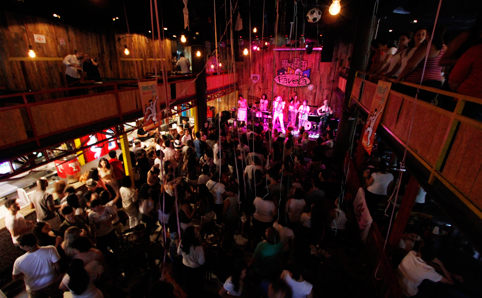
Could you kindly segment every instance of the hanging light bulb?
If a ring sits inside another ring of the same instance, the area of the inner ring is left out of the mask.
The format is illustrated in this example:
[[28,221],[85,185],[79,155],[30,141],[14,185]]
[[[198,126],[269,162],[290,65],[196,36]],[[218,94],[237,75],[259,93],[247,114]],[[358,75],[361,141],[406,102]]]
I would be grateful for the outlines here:
[[222,63],[219,63],[219,67],[222,67]]
[[181,39],[180,39],[182,43],[185,43],[187,41],[185,35],[183,35],[185,34],[181,35]]
[[29,49],[28,53],[29,57],[34,58],[36,57],[36,55],[35,51],[34,51],[32,46],[30,45],[29,44]]
[[337,15],[340,11],[341,9],[340,0],[333,0],[333,2],[330,7],[329,9],[329,13],[332,15]]
[[211,68],[214,69],[214,64],[213,65],[212,63]]
[[129,55],[130,53],[130,52],[127,47],[127,45],[125,45],[124,53],[125,55]]
[[201,52],[199,51],[197,51],[196,54],[197,57],[201,57]]
[[257,33],[257,28],[255,26],[253,29],[253,33]]
[[243,55],[247,56],[249,53],[248,49],[246,47],[243,52]]

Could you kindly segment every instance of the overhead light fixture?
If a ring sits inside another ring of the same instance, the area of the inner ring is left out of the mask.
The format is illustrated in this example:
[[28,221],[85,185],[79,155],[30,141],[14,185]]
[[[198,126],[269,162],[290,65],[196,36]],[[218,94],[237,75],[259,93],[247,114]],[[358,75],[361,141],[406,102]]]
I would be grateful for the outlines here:
[[222,63],[219,63],[219,67],[222,67]]
[[265,42],[265,45],[269,45],[269,43],[267,42]]
[[148,33],[152,33],[151,29],[150,31],[149,29]]
[[36,55],[35,51],[34,51],[32,46],[30,45],[29,44],[29,49],[28,53],[29,57],[34,58],[36,57]]
[[116,20],[120,19],[118,18],[120,17],[116,17]]
[[199,51],[197,51],[196,54],[197,57],[201,57],[201,52]]
[[253,29],[253,33],[257,33],[257,28],[255,26]]
[[167,31],[169,29],[166,27],[164,27],[163,30]]
[[114,21],[116,21],[116,18],[111,19]]
[[418,20],[413,20],[412,23],[418,23]]
[[340,11],[341,9],[340,0],[333,0],[333,1],[330,7],[329,8],[329,13],[332,15],[337,15]]
[[53,17],[58,18],[60,18],[60,16],[54,13],[53,16]]
[[177,36],[175,35],[173,35],[173,38],[177,38]]
[[404,9],[404,8],[400,6],[396,8],[395,8],[393,12],[393,13],[398,14],[406,15],[410,14],[410,12],[405,10]]
[[388,30],[390,33],[394,31],[391,29]]
[[181,36],[180,41],[183,43],[185,43],[187,40],[184,34],[182,35]]
[[211,68],[214,69],[214,65],[212,63]]
[[127,47],[127,45],[123,46],[125,47],[124,52],[125,55],[129,55],[130,53],[130,52]]
[[243,55],[247,56],[249,53],[248,49],[246,47],[243,52]]
[[195,32],[195,35],[199,35],[199,32]]

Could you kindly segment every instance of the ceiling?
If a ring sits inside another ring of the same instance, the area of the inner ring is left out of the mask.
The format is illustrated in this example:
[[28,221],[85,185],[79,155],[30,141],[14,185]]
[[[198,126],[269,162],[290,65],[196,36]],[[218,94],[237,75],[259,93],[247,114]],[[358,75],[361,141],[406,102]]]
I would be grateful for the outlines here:
[[[130,32],[145,34],[151,29],[150,1],[143,0],[2,0],[2,9],[53,19],[53,13],[62,16],[54,21],[69,23],[94,30],[99,26],[112,28],[118,31],[126,32],[128,23]],[[225,9],[225,2],[229,13],[229,0],[189,0],[190,31],[184,30],[183,25],[183,0],[172,0],[170,1],[159,1],[159,15],[163,23],[159,26],[169,28],[164,33],[169,39],[174,35],[184,34],[194,37],[196,32],[200,33],[198,42],[213,34],[214,1],[216,1],[217,12],[218,38],[226,28]],[[429,27],[433,25],[439,0],[380,0],[377,18],[379,18],[379,37],[397,39],[399,33],[422,26]],[[324,31],[346,32],[348,27],[354,29],[358,15],[359,6],[374,0],[341,0],[342,10],[339,16],[330,16],[327,10],[332,0],[297,0],[298,20],[297,25],[299,37],[304,31],[306,37],[315,36]],[[449,34],[468,28],[482,8],[482,1],[464,0],[443,0],[439,21],[446,26]],[[233,0],[233,4],[237,2],[242,16],[244,29],[238,34],[247,37],[251,18],[251,27],[257,27],[259,36],[263,22],[263,0]],[[276,17],[275,0],[265,0],[265,36],[274,35],[274,25]],[[288,1],[282,0],[280,11],[286,14],[281,13],[280,22],[284,16],[285,26],[285,31],[279,34],[289,34],[290,23],[293,19],[293,14],[296,5],[294,1]],[[319,7],[323,13],[322,20],[314,25],[305,21],[306,12],[313,7]],[[394,14],[393,10],[398,7],[402,7],[411,14],[405,15]],[[419,21],[414,25],[413,20]],[[116,21],[111,20],[117,17]]]

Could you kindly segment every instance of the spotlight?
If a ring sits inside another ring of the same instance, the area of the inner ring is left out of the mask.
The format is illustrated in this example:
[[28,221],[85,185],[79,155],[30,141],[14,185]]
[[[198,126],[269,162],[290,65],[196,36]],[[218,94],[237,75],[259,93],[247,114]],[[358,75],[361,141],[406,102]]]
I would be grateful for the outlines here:
[[34,58],[36,57],[36,55],[35,51],[34,51],[32,46],[30,45],[29,44],[29,49],[28,53],[29,57]]
[[196,54],[197,57],[201,57],[201,52],[199,51],[197,51]]
[[254,45],[252,49],[254,50],[257,50],[258,47],[255,45],[255,47]]
[[127,45],[123,46],[125,47],[124,52],[125,55],[129,55],[130,53],[130,52],[127,47]]
[[418,20],[413,20],[412,23],[418,23]]
[[148,33],[152,33],[151,29],[150,31],[149,29]]
[[214,69],[214,65],[212,63],[211,68]]
[[60,18],[60,15],[58,15],[54,13],[53,16],[53,17],[58,18]]
[[187,40],[185,36],[186,35],[181,35],[180,41],[183,43],[185,43]]
[[329,9],[329,13],[332,15],[337,15],[340,11],[341,9],[340,0],[333,0],[333,2],[330,7]]
[[166,27],[164,27],[163,30],[166,31],[169,29]]
[[243,55],[247,56],[249,53],[248,49],[246,47],[243,52]]
[[173,38],[177,38],[177,36],[175,35],[173,35]]
[[388,30],[390,33],[394,31],[391,29]]
[[269,43],[267,42],[265,42],[265,45],[269,45]]

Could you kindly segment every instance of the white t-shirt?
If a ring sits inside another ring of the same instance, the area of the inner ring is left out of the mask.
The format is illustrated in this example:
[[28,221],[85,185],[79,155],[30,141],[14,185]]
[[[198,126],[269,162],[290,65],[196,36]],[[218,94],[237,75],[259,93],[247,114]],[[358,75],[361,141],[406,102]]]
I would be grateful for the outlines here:
[[246,167],[244,172],[247,174],[249,180],[253,179],[254,176],[256,171],[259,170],[260,170],[262,173],[263,169],[261,166],[255,165],[251,165],[251,164],[247,166]]
[[6,227],[9,231],[10,232],[13,244],[18,244],[17,240],[20,235],[14,236],[14,231],[15,229],[19,229],[21,230],[26,228],[27,226],[24,216],[17,212],[16,215],[12,215],[11,212],[7,212],[7,213],[5,217],[5,225]]
[[391,173],[385,173],[385,174],[378,172],[376,172],[371,174],[371,176],[374,180],[373,184],[368,187],[367,190],[374,194],[381,195],[387,195],[387,188],[389,184],[393,181],[394,177]]
[[292,290],[292,298],[303,298],[310,294],[312,290],[313,286],[312,284],[306,281],[299,282],[292,279],[289,272],[290,271],[284,270],[281,275],[281,278],[289,285]]
[[206,184],[210,179],[210,176],[203,174],[201,174],[198,179],[198,185]]
[[183,259],[182,261],[185,266],[192,268],[197,268],[202,266],[205,262],[204,252],[202,247],[200,246],[192,247],[191,245],[189,252],[189,254],[186,254],[181,248],[182,242],[181,240],[181,245],[179,246],[177,251],[178,255],[182,255]]
[[189,135],[185,135],[181,138],[181,142],[184,146],[185,144],[186,146],[187,140],[191,140],[191,138],[192,140],[191,135],[187,134]]
[[290,247],[289,246],[289,241],[293,239],[294,239],[295,236],[293,230],[287,227],[284,227],[276,222],[272,224],[274,225],[273,226],[278,232],[279,233],[281,242],[284,244],[284,251],[289,251]]
[[104,297],[102,293],[91,281],[85,292],[79,295],[74,294],[68,287],[68,285],[70,281],[70,276],[67,274],[65,274],[62,280],[62,284],[63,284],[68,288],[71,293],[73,298],[102,298]]
[[273,213],[275,212],[276,208],[275,204],[271,201],[265,200],[257,196],[253,202],[253,204],[256,210],[253,216],[256,220],[263,222],[272,222],[273,220]]
[[125,187],[121,187],[119,192],[122,200],[122,207],[125,209],[129,209],[133,203],[137,201],[137,195],[136,191],[130,188]]
[[114,228],[111,221],[106,220],[116,215],[116,211],[111,207],[107,206],[105,206],[105,210],[102,214],[98,214],[97,212],[92,211],[89,215],[88,217],[90,222],[96,224],[96,235],[97,237],[101,237],[106,235],[110,233]]
[[415,251],[410,251],[404,258],[398,267],[397,271],[401,279],[401,285],[403,294],[409,297],[416,295],[418,292],[418,286],[426,279],[430,280],[434,282],[438,282],[444,277],[436,272],[434,268],[428,265],[417,255]]
[[24,279],[27,291],[30,292],[39,290],[45,288],[55,281],[57,275],[53,266],[53,264],[58,262],[61,259],[54,246],[46,246],[44,247],[40,247],[37,251],[30,253],[29,252],[17,258],[14,264],[12,274],[15,275],[24,274]]
[[235,291],[234,289],[234,285],[232,282],[232,276],[228,277],[223,286],[223,288],[227,291],[229,295],[237,297],[241,296],[243,288],[242,283],[240,285],[238,291]]
[[209,180],[206,184],[206,185],[208,189],[213,195],[215,200],[215,204],[222,204],[224,203],[223,196],[222,196],[225,191],[225,187],[223,183],[212,181],[214,180]]

